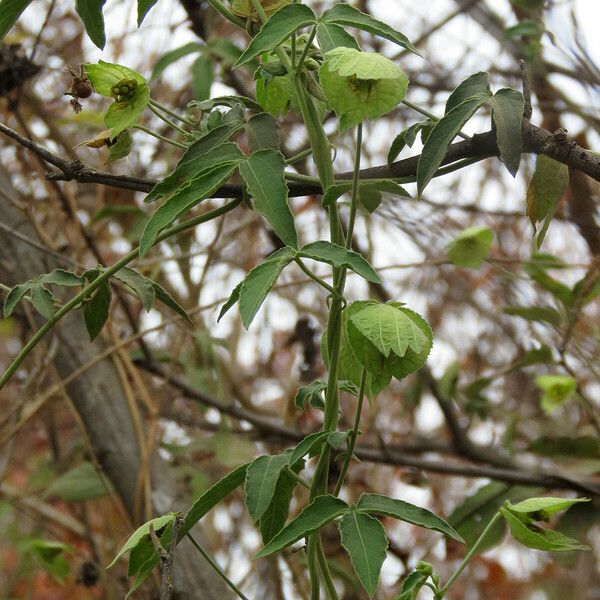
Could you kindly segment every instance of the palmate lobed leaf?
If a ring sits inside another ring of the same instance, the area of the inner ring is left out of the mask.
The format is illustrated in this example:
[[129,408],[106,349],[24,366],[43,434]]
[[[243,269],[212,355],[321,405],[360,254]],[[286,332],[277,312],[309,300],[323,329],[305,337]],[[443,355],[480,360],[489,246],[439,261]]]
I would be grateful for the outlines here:
[[385,531],[379,520],[363,513],[353,510],[343,516],[338,525],[342,545],[349,554],[353,567],[358,577],[369,596],[373,596],[377,587],[382,566],[385,559],[388,543]]

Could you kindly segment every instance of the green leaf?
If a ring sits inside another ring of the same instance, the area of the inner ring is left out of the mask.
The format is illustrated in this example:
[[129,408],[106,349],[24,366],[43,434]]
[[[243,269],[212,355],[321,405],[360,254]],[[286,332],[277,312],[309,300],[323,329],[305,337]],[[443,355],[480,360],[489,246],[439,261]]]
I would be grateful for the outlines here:
[[261,77],[256,82],[256,89],[257,99],[267,112],[275,117],[282,116],[288,112],[294,93],[292,83],[289,76],[284,76],[280,77],[274,77],[269,82]]
[[500,155],[508,171],[515,177],[520,166],[522,150],[522,140],[521,131],[524,109],[524,99],[522,93],[516,90],[504,87],[495,93],[491,100],[493,120],[496,130],[498,147],[500,151]]
[[529,321],[541,322],[545,322],[557,327],[561,325],[562,321],[562,317],[560,313],[553,308],[546,306],[532,306],[528,307],[513,306],[502,309],[504,313],[513,316],[517,316]]
[[399,133],[393,141],[388,152],[387,158],[387,162],[390,167],[404,148],[405,146],[412,147],[419,132],[425,127],[431,126],[433,122],[428,120],[416,123]]
[[136,124],[149,102],[150,96],[150,91],[148,85],[144,84],[136,87],[133,97],[127,101],[117,102],[113,102],[108,109],[105,116],[105,123],[110,132],[111,139],[114,139],[127,129]]
[[63,584],[69,572],[69,565],[63,554],[66,553],[73,553],[73,549],[70,545],[55,541],[39,539],[29,539],[25,544],[23,554],[31,560],[32,557],[58,584]]
[[247,469],[250,464],[245,464],[238,467],[217,482],[199,498],[193,504],[184,518],[179,536],[182,537],[193,528],[196,524],[206,513],[237,488],[244,483]]
[[469,97],[454,107],[454,102],[473,91],[473,89],[479,89],[479,85],[473,87],[461,84],[450,97],[448,103],[451,108],[442,119],[436,123],[424,145],[417,169],[418,197],[420,197],[424,189],[434,176],[438,168],[442,165],[449,145],[458,134],[464,125],[477,111],[480,107],[487,103],[491,96],[491,91],[481,92]]
[[239,301],[240,293],[243,282],[242,279],[235,287],[231,293],[230,296],[226,302],[222,307],[217,319],[218,323],[224,315]]
[[257,554],[255,558],[261,558],[277,552],[319,529],[338,517],[348,513],[350,509],[347,504],[338,498],[329,495],[325,496],[317,496],[309,505],[304,508],[300,514],[289,523]]
[[140,258],[144,256],[154,244],[159,234],[183,213],[188,211],[202,201],[211,196],[214,191],[227,182],[237,167],[237,164],[227,164],[213,168],[211,171],[204,172],[193,178],[190,183],[174,194],[157,210],[147,223],[140,240],[139,251]]
[[[535,493],[536,489],[522,486],[514,486],[501,482],[490,482],[466,498],[463,503],[457,506],[448,519],[449,524],[456,529],[470,547],[477,541],[485,528],[506,500],[516,501]],[[506,524],[500,519],[488,533],[483,541],[481,553],[501,543],[506,533]]]
[[409,348],[418,354],[430,344],[427,336],[413,318],[414,312],[396,304],[389,303],[385,304],[374,301],[362,301],[351,304],[355,307],[350,316],[351,321],[365,338],[375,345],[381,354],[387,358],[392,351],[397,357],[403,357]]
[[295,258],[295,253],[293,249],[286,247],[274,253],[264,262],[253,269],[248,273],[243,281],[239,290],[239,309],[243,325],[247,329],[251,323],[270,290],[277,280],[282,271]]
[[489,75],[484,72],[479,72],[470,76],[458,85],[456,89],[451,93],[446,103],[445,114],[447,114],[452,110],[467,100],[475,97],[486,96],[490,98],[492,95],[489,82]]
[[157,0],[138,0],[137,11],[137,16],[138,14],[137,21],[138,27],[141,25],[145,17],[152,7],[156,4]]
[[133,70],[121,65],[107,62],[101,60],[96,64],[87,64],[83,65],[85,73],[93,85],[96,92],[106,97],[112,98],[112,87],[124,79],[131,79],[137,81],[138,87],[146,85],[146,81],[142,75]]
[[136,271],[128,267],[124,267],[116,272],[114,276],[128,286],[138,297],[141,300],[143,307],[146,311],[150,311],[154,303],[155,297],[155,290],[151,281]]
[[129,130],[125,130],[117,137],[115,142],[110,145],[108,158],[105,164],[121,159],[129,155],[133,146],[133,139]]
[[546,456],[551,458],[562,457],[600,459],[600,439],[588,435],[579,437],[561,436],[554,437],[548,436],[544,436],[537,439],[532,442],[529,448],[530,451],[542,456]]
[[319,431],[307,436],[293,449],[289,457],[289,463],[293,465],[307,455],[311,454],[321,447],[326,440],[330,432],[326,431]]
[[329,264],[337,268],[347,267],[368,281],[374,283],[381,283],[380,278],[368,262],[360,254],[333,243],[325,241],[316,241],[305,246],[300,250],[299,255],[300,256]]
[[32,288],[33,282],[27,282],[26,283],[20,284],[15,285],[10,291],[6,297],[4,304],[3,313],[5,319],[9,317],[12,313],[17,305],[22,299],[28,290]]
[[75,8],[83,23],[87,33],[91,40],[98,48],[103,49],[106,43],[106,39],[103,14],[102,10],[106,0],[76,0]]
[[252,461],[247,469],[244,489],[246,498],[246,505],[251,518],[256,522],[261,518],[269,506],[273,497],[280,474],[290,463],[289,455],[283,454],[272,456],[261,456]]
[[447,252],[449,261],[456,266],[475,269],[480,267],[488,256],[494,237],[494,233],[490,228],[484,227],[470,227],[459,233],[449,245]]
[[46,319],[50,319],[54,316],[55,310],[52,294],[39,283],[34,283],[31,289],[31,297],[34,308]]
[[151,80],[155,80],[160,77],[160,76],[166,68],[180,59],[190,54],[203,51],[206,47],[206,46],[197,42],[189,42],[189,43],[174,49],[164,54],[155,62],[150,79]]
[[249,62],[257,57],[262,53],[266,51],[272,50],[278,46],[298,29],[316,23],[316,18],[313,12],[308,6],[301,4],[290,4],[277,11],[262,27],[259,32],[252,40],[246,49],[235,64],[234,67],[239,67]]
[[439,532],[459,542],[464,543],[463,539],[458,532],[453,529],[448,523],[427,509],[396,499],[377,494],[363,493],[355,507],[355,509],[361,513],[383,515],[401,520],[421,527]]
[[251,152],[268,149],[275,149],[279,148],[279,135],[276,121],[273,116],[265,112],[261,112],[252,116],[246,125],[245,130]]
[[164,304],[180,316],[185,319],[188,323],[193,324],[187,312],[180,304],[176,302],[166,289],[156,282],[151,280],[151,284],[154,290],[156,299]]
[[31,2],[31,0],[0,0],[0,40],[3,39],[8,32],[14,25],[24,11]]
[[501,508],[500,512],[508,524],[512,535],[515,540],[526,547],[543,551],[558,551],[589,550],[589,547],[556,531],[541,528],[531,523],[527,524],[517,516],[505,508]]
[[362,52],[352,48],[338,47],[325,54],[325,61],[319,71],[320,82],[330,105],[340,120],[340,131],[344,131],[368,118],[378,118],[388,113],[396,107],[405,96],[408,86],[408,76],[393,62],[382,54]]
[[506,503],[506,509],[514,513],[523,513],[535,521],[548,521],[553,514],[565,510],[578,503],[589,502],[590,498],[579,498],[571,499],[552,497],[539,497],[537,498],[530,498],[516,504]]
[[222,139],[227,139],[234,129],[226,125],[211,131],[216,135],[209,135],[194,143],[186,152],[173,172],[160,182],[156,184],[144,200],[145,203],[150,203],[163,196],[171,193],[186,191],[182,188],[189,187],[193,179],[218,167],[235,164],[236,165],[244,159],[243,155],[236,144],[229,142],[223,143]]
[[260,519],[259,526],[262,538],[264,544],[268,543],[284,526],[289,512],[289,508],[297,482],[292,475],[284,471],[280,475],[275,488],[271,502],[266,510]]
[[338,3],[328,10],[324,12],[320,20],[323,23],[332,23],[346,27],[353,27],[373,34],[393,42],[420,56],[418,51],[402,33],[394,29],[388,25],[362,12],[350,5],[345,3]]
[[546,230],[556,211],[559,203],[568,188],[569,174],[567,166],[542,154],[537,157],[535,170],[527,191],[526,202],[526,213],[535,229],[537,222],[547,219],[537,240],[537,247],[539,248],[544,239]]
[[557,375],[542,375],[537,377],[535,381],[538,388],[543,391],[541,402],[542,409],[548,414],[554,411],[568,401],[573,395],[577,388],[577,383],[572,377]]
[[[388,193],[403,197],[411,198],[410,194],[402,187],[392,180],[382,180],[373,182],[365,181],[359,183],[359,200],[363,206],[368,207],[368,202],[366,202],[370,194],[376,193]],[[327,189],[322,199],[322,206],[327,207],[334,203],[344,194],[352,190],[352,182],[338,183],[331,186]]]
[[246,183],[249,193],[254,200],[254,208],[267,219],[276,235],[288,246],[297,248],[298,244],[297,235],[294,222],[294,218],[288,203],[288,190],[284,176],[285,160],[279,151],[272,149],[258,150],[239,166],[240,172]]
[[106,568],[110,568],[127,552],[136,547],[144,538],[149,537],[150,525],[158,535],[168,524],[174,523],[177,513],[171,512],[167,514],[148,521],[139,527],[129,538],[119,551],[111,563]]
[[102,329],[107,319],[108,319],[111,299],[111,292],[109,284],[105,280],[95,292],[91,299],[84,303],[82,310],[86,327],[91,341],[95,339]]
[[214,77],[213,72],[213,62],[205,55],[200,55],[194,62],[191,69],[192,77],[192,87],[196,99],[202,101],[209,98]]
[[358,43],[355,38],[339,25],[332,23],[330,23],[320,20],[317,26],[317,39],[323,54],[324,54],[337,47],[347,47],[359,50],[360,48]]
[[395,598],[395,600],[416,600],[422,587],[424,586],[429,576],[428,574],[416,570],[412,572],[404,579],[400,595]]
[[94,465],[90,462],[86,461],[69,470],[56,479],[44,492],[44,497],[57,497],[68,502],[75,502],[82,501],[103,496],[111,491],[110,483],[104,483],[96,471]]
[[[231,11],[236,15],[256,22],[261,21],[254,8],[251,0],[231,0]],[[293,0],[260,0],[260,3],[268,17],[285,5],[291,4]]]
[[376,519],[368,515],[353,510],[343,516],[338,525],[341,536],[341,543],[349,555],[354,569],[369,596],[373,596],[377,588],[382,565],[385,559],[388,545],[385,531],[381,523]]

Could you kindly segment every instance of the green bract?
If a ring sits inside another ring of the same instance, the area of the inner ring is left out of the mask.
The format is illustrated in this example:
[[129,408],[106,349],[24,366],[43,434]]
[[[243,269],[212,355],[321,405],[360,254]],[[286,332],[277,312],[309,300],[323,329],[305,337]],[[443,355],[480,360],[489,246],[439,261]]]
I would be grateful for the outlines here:
[[105,123],[108,129],[111,140],[136,123],[149,102],[149,87],[144,77],[135,71],[120,65],[99,61],[98,64],[84,64],[85,73],[93,85],[97,93],[115,100],[106,113],[105,118]]
[[344,131],[368,118],[378,118],[392,111],[405,96],[409,82],[406,74],[389,59],[379,53],[368,53],[348,47],[337,47],[325,54],[325,61],[320,70],[320,81],[329,103],[340,119],[340,130]]

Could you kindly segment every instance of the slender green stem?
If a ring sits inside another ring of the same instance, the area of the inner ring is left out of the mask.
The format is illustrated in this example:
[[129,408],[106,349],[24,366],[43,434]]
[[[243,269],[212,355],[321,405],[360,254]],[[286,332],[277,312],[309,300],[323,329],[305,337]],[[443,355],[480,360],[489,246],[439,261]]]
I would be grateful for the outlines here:
[[[441,118],[427,110],[405,99],[402,100],[402,104],[427,117],[433,121],[438,122]],[[459,131],[458,135],[464,139],[469,139],[469,136]]]
[[318,535],[312,535],[307,538],[307,548],[306,552],[307,560],[307,566],[309,571],[309,575],[311,587],[311,593],[310,600],[320,600],[320,581],[317,551]]
[[296,173],[287,171],[284,172],[285,178],[289,181],[293,181],[301,183],[313,184],[320,185],[320,178],[300,173]]
[[300,268],[307,276],[329,292],[333,297],[340,298],[338,290],[329,284],[320,277],[311,271],[304,263],[300,257],[295,258],[296,263]]
[[[96,279],[91,282],[79,293],[63,306],[35,332],[9,366],[0,379],[0,388],[1,390],[28,355],[57,322],[74,309],[90,294],[117,272],[137,257],[139,248],[136,248],[122,258],[113,265],[102,272]],[[242,200],[236,199],[220,207],[171,227],[157,237],[156,243],[203,223],[207,222],[229,212],[241,204]]]
[[317,546],[316,551],[317,559],[322,576],[326,592],[330,600],[338,600],[338,596],[333,581],[327,560],[323,550],[322,544],[320,538],[317,537]]
[[290,466],[286,467],[286,472],[295,480],[301,485],[307,489],[310,489],[310,484],[303,478],[295,472]]
[[354,166],[353,174],[352,195],[351,205],[346,240],[346,248],[349,249],[351,248],[356,215],[359,202],[359,192],[360,172],[363,132],[363,124],[362,122],[358,124],[356,136],[356,144]]
[[150,129],[138,124],[133,126],[133,128],[144,132],[152,136],[173,146],[184,149],[188,149],[188,146],[179,142],[170,139]]
[[308,148],[303,151],[286,159],[286,165],[291,165],[311,155],[313,151],[312,152],[312,148]]
[[218,12],[225,18],[240,28],[245,29],[246,25],[245,21],[239,17],[235,15],[219,0],[208,0],[209,4]]
[[180,121],[192,127],[196,127],[196,123],[191,120],[181,116],[177,113],[166,106],[156,101],[157,100],[150,99],[149,104]]
[[338,496],[344,482],[354,451],[358,434],[365,392],[367,377],[367,371],[363,368],[361,375],[360,386],[355,418],[353,427],[348,444],[347,452],[333,495]]
[[291,37],[291,62],[293,67],[296,68],[297,48],[297,34],[294,32]]
[[313,42],[316,35],[316,24],[311,29],[308,39],[301,55],[294,69],[298,72],[300,72],[305,61],[307,57]]
[[160,111],[151,104],[149,104],[148,107],[157,117],[174,129],[182,134],[187,137],[190,134],[186,130],[181,127],[161,113]]
[[219,576],[237,595],[237,596],[243,600],[249,600],[247,596],[233,583],[220,567],[201,546],[190,533],[186,533],[187,537],[208,563]]
[[268,17],[264,9],[260,3],[260,0],[251,0],[252,5],[256,12],[262,24],[266,23],[268,19]]
[[441,600],[456,580],[461,574],[483,543],[487,535],[498,521],[503,517],[498,511],[487,525],[479,537],[467,553],[459,567],[444,586],[444,587],[440,589],[435,600]]

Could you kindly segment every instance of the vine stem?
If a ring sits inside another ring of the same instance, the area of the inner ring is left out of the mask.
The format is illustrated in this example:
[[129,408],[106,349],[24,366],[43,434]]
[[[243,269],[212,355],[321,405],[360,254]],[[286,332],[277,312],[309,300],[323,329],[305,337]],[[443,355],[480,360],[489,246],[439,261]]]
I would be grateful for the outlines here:
[[247,596],[237,587],[214,560],[202,547],[194,538],[190,533],[185,534],[194,546],[219,576],[237,595],[237,596],[243,600],[249,600]]
[[149,104],[148,107],[157,117],[174,129],[187,137],[190,134],[186,130],[181,127],[161,113],[153,104]]
[[[105,270],[79,293],[63,306],[48,320],[40,327],[25,345],[6,370],[0,379],[0,389],[2,389],[22,363],[46,334],[51,330],[53,326],[72,310],[76,308],[87,296],[118,271],[132,261],[138,256],[139,247],[137,247],[113,265]],[[224,205],[195,218],[190,219],[168,229],[158,236],[156,242],[157,243],[171,236],[218,217],[234,209],[242,203],[242,199],[236,199]]]
[[184,149],[188,149],[188,146],[179,142],[170,139],[144,126],[140,125],[134,125],[133,128],[144,132],[147,134],[152,136],[173,146]]
[[358,124],[356,136],[356,145],[353,177],[351,206],[350,211],[346,241],[346,248],[349,249],[351,248],[357,209],[359,201],[359,193],[360,171],[363,133],[363,124],[362,122]]
[[355,418],[353,428],[351,433],[346,455],[334,492],[334,496],[338,496],[340,492],[346,476],[354,451],[358,434],[361,417],[367,378],[367,371],[363,368],[361,375],[360,386]]
[[151,98],[148,102],[157,109],[161,110],[167,114],[188,125],[192,127],[196,127],[196,123],[186,118],[181,116],[166,106]]
[[[311,279],[330,293],[334,297],[339,297],[338,290],[329,284],[320,277],[311,271],[304,263],[300,257],[295,258],[296,263],[305,274]],[[343,296],[341,299],[343,300]]]
[[315,24],[311,30],[310,34],[302,53],[294,69],[298,72],[300,71],[308,55],[308,53],[316,35],[317,29]]
[[436,600],[442,600],[445,595],[456,580],[461,574],[481,546],[487,535],[493,527],[502,517],[501,513],[497,512],[487,525],[479,537],[470,549],[457,569],[447,582],[442,589],[440,589],[436,595]]
[[[404,105],[436,122],[440,121],[440,117],[437,116],[431,112],[405,99],[401,101]],[[458,136],[466,140],[470,139],[468,135],[464,134],[465,133],[459,131]]]

